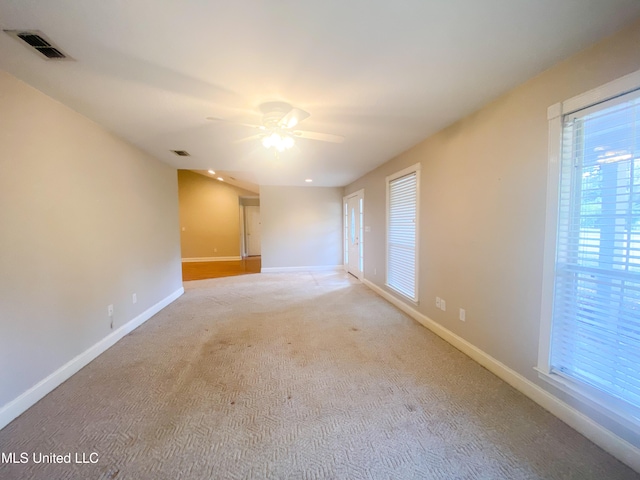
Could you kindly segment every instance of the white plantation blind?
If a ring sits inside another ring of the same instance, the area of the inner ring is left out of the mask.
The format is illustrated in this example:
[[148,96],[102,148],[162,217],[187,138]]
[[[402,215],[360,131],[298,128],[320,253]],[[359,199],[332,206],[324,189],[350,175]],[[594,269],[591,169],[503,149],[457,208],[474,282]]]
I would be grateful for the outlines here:
[[417,234],[416,223],[417,219],[418,171],[413,171],[405,175],[388,180],[388,226],[387,239],[388,243],[387,258],[387,285],[413,300],[417,302],[416,275],[416,254]]
[[558,229],[550,358],[551,371],[604,393],[612,402],[637,412],[634,407],[640,407],[640,100],[637,92],[564,116],[559,194]]

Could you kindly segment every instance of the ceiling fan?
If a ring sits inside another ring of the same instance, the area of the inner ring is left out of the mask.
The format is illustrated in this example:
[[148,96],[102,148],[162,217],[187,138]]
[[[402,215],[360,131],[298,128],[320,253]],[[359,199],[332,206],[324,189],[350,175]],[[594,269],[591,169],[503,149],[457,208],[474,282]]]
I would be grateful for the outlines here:
[[294,146],[296,138],[301,138],[336,143],[343,143],[344,136],[301,130],[294,128],[301,122],[311,115],[302,109],[296,108],[285,102],[267,102],[259,106],[262,116],[261,125],[226,120],[214,117],[207,117],[208,120],[223,122],[261,130],[258,134],[242,139],[238,142],[243,142],[260,139],[265,148],[273,148],[277,151],[281,152]]

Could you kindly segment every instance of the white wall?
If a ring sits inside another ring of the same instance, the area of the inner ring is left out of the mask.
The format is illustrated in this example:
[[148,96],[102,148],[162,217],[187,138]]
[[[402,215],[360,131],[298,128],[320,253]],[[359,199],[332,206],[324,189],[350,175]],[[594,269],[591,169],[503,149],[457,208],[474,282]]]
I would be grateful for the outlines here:
[[334,267],[342,264],[342,188],[262,186],[260,190],[262,254],[262,271],[277,269],[292,269],[300,267]]
[[[640,21],[632,26],[555,66],[501,97],[477,112],[457,122],[376,169],[347,187],[346,194],[365,188],[364,220],[371,233],[365,233],[365,279],[385,290],[385,177],[415,163],[421,163],[419,304],[416,308],[422,314],[505,365],[532,383],[570,404],[633,445],[640,447],[640,437],[625,426],[612,421],[540,381],[533,368],[537,363],[541,305],[548,148],[547,107],[640,69]],[[446,299],[447,311],[443,312],[435,307],[436,296]],[[458,320],[459,308],[466,308],[466,323]]]
[[[181,274],[176,171],[115,137],[94,123],[4,72],[0,73],[0,410],[37,383],[135,317],[181,288]],[[107,304],[114,304],[114,331],[110,327]],[[134,291],[139,299],[136,305],[131,302]]]

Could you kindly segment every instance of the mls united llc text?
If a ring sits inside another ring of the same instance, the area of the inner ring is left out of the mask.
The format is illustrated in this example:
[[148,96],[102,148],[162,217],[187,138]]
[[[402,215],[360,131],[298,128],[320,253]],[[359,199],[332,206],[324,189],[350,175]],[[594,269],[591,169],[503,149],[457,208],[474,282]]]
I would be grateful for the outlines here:
[[98,463],[99,455],[97,452],[88,453],[80,452],[59,454],[55,453],[38,453],[34,452],[30,454],[26,452],[0,452],[0,463],[25,464],[31,462],[37,464],[93,464]]

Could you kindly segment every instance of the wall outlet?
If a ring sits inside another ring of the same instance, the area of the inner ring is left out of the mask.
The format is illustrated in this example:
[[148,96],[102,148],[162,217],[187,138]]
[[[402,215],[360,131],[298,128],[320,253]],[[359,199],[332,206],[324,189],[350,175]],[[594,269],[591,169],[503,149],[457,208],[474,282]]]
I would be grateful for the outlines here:
[[214,253],[217,253],[217,248],[212,249],[214,250]]
[[442,311],[446,311],[446,303],[444,299],[441,299],[440,302],[440,306]]
[[110,321],[110,329],[113,329],[113,319],[114,309],[113,304],[109,304],[111,305],[108,305],[108,314]]
[[440,297],[436,297],[436,301],[435,303],[437,308],[441,308],[441,299]]
[[466,314],[465,309],[460,308],[459,311],[459,317],[460,321],[466,321]]
[[135,304],[137,303],[137,295],[138,294],[134,293],[132,295],[132,303]]
[[374,268],[374,276],[377,275],[377,268]]

